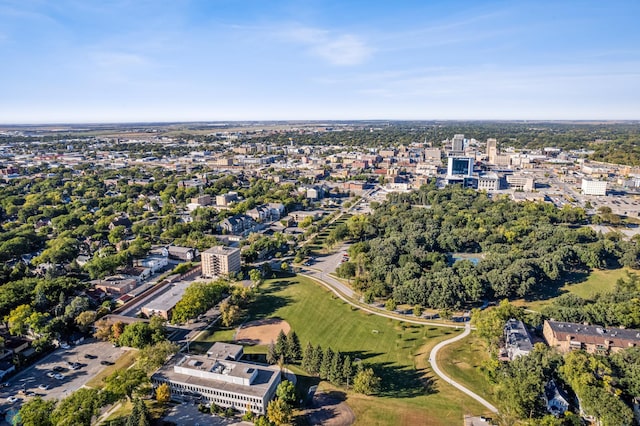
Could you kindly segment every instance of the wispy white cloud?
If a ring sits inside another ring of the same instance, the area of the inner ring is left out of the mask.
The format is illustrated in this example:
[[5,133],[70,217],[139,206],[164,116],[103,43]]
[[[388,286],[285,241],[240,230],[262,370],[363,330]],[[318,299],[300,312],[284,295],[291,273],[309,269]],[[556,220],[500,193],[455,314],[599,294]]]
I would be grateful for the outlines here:
[[137,54],[125,52],[109,51],[103,51],[99,52],[94,52],[90,55],[95,65],[105,68],[110,68],[114,67],[118,68],[123,67],[138,67],[148,65],[149,61],[144,56]]
[[299,43],[305,45],[311,55],[318,57],[333,65],[342,66],[352,66],[361,64],[370,58],[374,52],[373,48],[367,44],[363,38],[354,34],[342,33],[310,27],[299,26],[295,26],[281,31],[280,34],[284,39],[294,43]]
[[[462,100],[509,96],[533,98],[544,97],[555,98],[565,96],[584,96],[609,91],[619,91],[623,87],[638,87],[636,81],[640,81],[639,63],[621,63],[614,67],[609,66],[587,67],[581,64],[561,64],[549,66],[534,66],[503,69],[493,66],[436,68],[402,72],[395,74],[366,74],[352,76],[351,84],[360,86],[359,93],[369,96],[401,99],[422,98],[457,97]],[[338,83],[344,85],[349,83],[345,80]]]

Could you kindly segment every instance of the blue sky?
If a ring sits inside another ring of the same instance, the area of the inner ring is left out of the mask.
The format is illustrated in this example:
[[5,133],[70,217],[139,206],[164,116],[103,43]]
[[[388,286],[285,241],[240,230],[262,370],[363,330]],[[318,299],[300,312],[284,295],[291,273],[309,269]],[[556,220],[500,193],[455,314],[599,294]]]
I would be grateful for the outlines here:
[[363,1],[99,0],[0,0],[0,123],[319,119],[640,119],[640,0],[560,1]]

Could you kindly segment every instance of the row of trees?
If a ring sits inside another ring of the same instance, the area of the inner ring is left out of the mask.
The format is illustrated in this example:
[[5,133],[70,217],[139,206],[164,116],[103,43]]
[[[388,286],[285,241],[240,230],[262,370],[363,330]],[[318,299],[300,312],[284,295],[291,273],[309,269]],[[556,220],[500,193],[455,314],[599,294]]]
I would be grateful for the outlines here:
[[143,349],[150,346],[163,344],[166,340],[166,332],[164,319],[158,316],[152,316],[149,322],[139,321],[127,325],[120,321],[101,319],[95,322],[95,330],[94,337],[104,341],[109,341],[118,345]]
[[287,335],[281,330],[275,343],[273,341],[267,348],[267,360],[270,364],[281,363],[300,363],[301,367],[310,374],[329,381],[336,386],[353,386],[354,391],[368,395],[378,393],[380,386],[380,378],[376,376],[372,368],[367,368],[360,362],[354,364],[349,354],[344,355],[328,347],[324,349],[319,345],[314,347],[309,341],[302,351],[299,340],[294,330],[290,330]]
[[186,289],[181,299],[176,305],[172,313],[172,320],[176,323],[185,323],[190,320],[195,319],[206,312],[220,302],[225,294],[229,292],[229,283],[222,279],[211,282],[194,282]]
[[286,363],[296,363],[300,360],[302,353],[299,339],[295,331],[292,328],[287,335],[281,329],[274,344],[272,341],[267,348],[267,362],[271,364],[275,364],[279,362]]

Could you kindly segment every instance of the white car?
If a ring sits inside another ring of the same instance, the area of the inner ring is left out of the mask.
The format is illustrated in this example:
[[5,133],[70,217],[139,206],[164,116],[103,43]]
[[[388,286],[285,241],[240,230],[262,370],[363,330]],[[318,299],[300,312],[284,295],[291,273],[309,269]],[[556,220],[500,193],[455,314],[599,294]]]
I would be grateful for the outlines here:
[[7,398],[7,401],[11,403],[14,403],[18,401],[18,398],[15,396],[11,396]]
[[68,349],[71,347],[66,343],[62,343],[61,342],[60,347],[64,349]]
[[49,371],[51,372],[47,372],[46,375],[51,378],[54,378],[56,375],[56,373]]
[[64,375],[57,373],[59,374],[55,374],[54,377],[55,378],[58,380],[62,380],[64,379]]
[[49,385],[45,384],[40,384],[38,387],[38,389],[43,390],[47,390],[49,389]]

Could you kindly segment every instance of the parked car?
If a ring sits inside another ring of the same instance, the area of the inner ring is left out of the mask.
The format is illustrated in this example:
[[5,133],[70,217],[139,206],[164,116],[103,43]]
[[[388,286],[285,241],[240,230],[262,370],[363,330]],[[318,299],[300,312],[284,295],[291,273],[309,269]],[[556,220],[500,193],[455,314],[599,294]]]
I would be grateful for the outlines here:
[[64,343],[60,343],[60,347],[64,349],[68,349],[70,348],[69,344],[62,342]]
[[103,360],[99,362],[101,363],[99,364],[107,366],[109,365],[113,365],[114,363],[110,361],[104,360]]
[[55,378],[58,380],[63,380],[64,378],[64,376],[62,374],[58,373],[54,375],[54,379]]
[[7,398],[7,401],[10,403],[14,403],[18,401],[18,398],[15,396],[11,396]]
[[95,355],[90,354],[86,354],[85,353],[84,358],[89,359],[95,359],[98,357]]
[[40,384],[38,387],[38,389],[43,390],[47,390],[49,389],[49,385],[47,384]]
[[60,372],[65,371],[65,368],[60,366],[55,366],[53,369],[54,372]]
[[56,375],[56,373],[54,372],[47,372],[46,375],[51,378],[54,378]]

